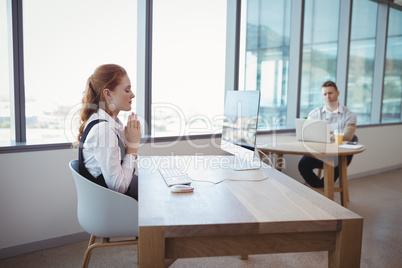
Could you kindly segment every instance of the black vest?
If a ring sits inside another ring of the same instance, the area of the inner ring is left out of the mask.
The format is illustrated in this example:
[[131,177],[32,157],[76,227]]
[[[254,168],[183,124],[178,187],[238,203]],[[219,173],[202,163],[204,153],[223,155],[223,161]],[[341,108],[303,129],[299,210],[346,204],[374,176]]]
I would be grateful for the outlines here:
[[[86,178],[91,181],[97,184],[106,188],[108,188],[102,173],[97,178],[93,177],[87,169],[84,164],[83,153],[83,144],[84,144],[88,134],[92,127],[100,122],[104,121],[108,121],[106,120],[98,119],[89,123],[85,129],[81,137],[79,145],[79,150],[78,154],[79,162],[79,173]],[[122,164],[125,153],[125,147],[123,143],[117,135],[118,139],[118,144],[121,150],[122,159],[121,162]]]

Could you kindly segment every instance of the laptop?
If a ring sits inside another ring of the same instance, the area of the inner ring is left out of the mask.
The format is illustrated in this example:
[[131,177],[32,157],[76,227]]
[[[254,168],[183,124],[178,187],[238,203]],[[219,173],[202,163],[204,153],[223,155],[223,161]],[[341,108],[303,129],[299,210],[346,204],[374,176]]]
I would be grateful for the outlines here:
[[318,142],[325,143],[330,143],[330,134],[329,125],[328,121],[324,120],[304,119],[296,119],[296,136],[297,140],[304,141]]

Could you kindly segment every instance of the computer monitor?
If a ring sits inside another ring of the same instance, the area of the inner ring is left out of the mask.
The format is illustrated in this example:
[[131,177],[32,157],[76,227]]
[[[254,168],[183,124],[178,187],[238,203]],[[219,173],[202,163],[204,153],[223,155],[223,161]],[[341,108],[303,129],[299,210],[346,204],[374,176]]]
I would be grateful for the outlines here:
[[261,167],[261,162],[257,152],[256,154],[256,143],[258,119],[260,99],[260,91],[227,91],[225,96],[224,115],[224,120],[222,128],[221,149],[234,155],[235,158],[231,168],[235,170],[244,170],[257,169]]

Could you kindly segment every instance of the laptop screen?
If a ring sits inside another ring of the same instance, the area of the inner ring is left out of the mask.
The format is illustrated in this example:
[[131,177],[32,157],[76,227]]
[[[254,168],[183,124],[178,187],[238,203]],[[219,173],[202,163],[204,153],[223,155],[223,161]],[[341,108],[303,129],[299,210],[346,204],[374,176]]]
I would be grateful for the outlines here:
[[330,134],[328,121],[324,120],[302,119],[296,119],[296,136],[297,140],[315,142],[330,143]]

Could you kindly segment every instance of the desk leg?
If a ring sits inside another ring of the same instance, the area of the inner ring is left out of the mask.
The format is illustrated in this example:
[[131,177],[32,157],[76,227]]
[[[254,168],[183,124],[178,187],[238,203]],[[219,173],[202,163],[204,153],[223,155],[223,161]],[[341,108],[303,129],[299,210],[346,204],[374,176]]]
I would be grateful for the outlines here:
[[333,157],[329,157],[323,161],[324,167],[324,193],[326,197],[332,200],[334,200],[334,159]]
[[246,253],[245,255],[241,255],[240,258],[242,260],[248,260],[248,256]]
[[347,203],[349,200],[349,194],[347,180],[347,156],[339,156],[339,178],[340,188],[342,189],[341,194],[341,202],[342,206],[347,207]]
[[343,220],[342,223],[341,230],[337,233],[336,238],[335,251],[329,251],[329,268],[360,267],[361,251],[362,243],[363,223],[363,219],[352,219],[350,220]]
[[139,227],[139,236],[140,238],[138,242],[138,257],[139,267],[165,267],[165,246],[164,227]]

